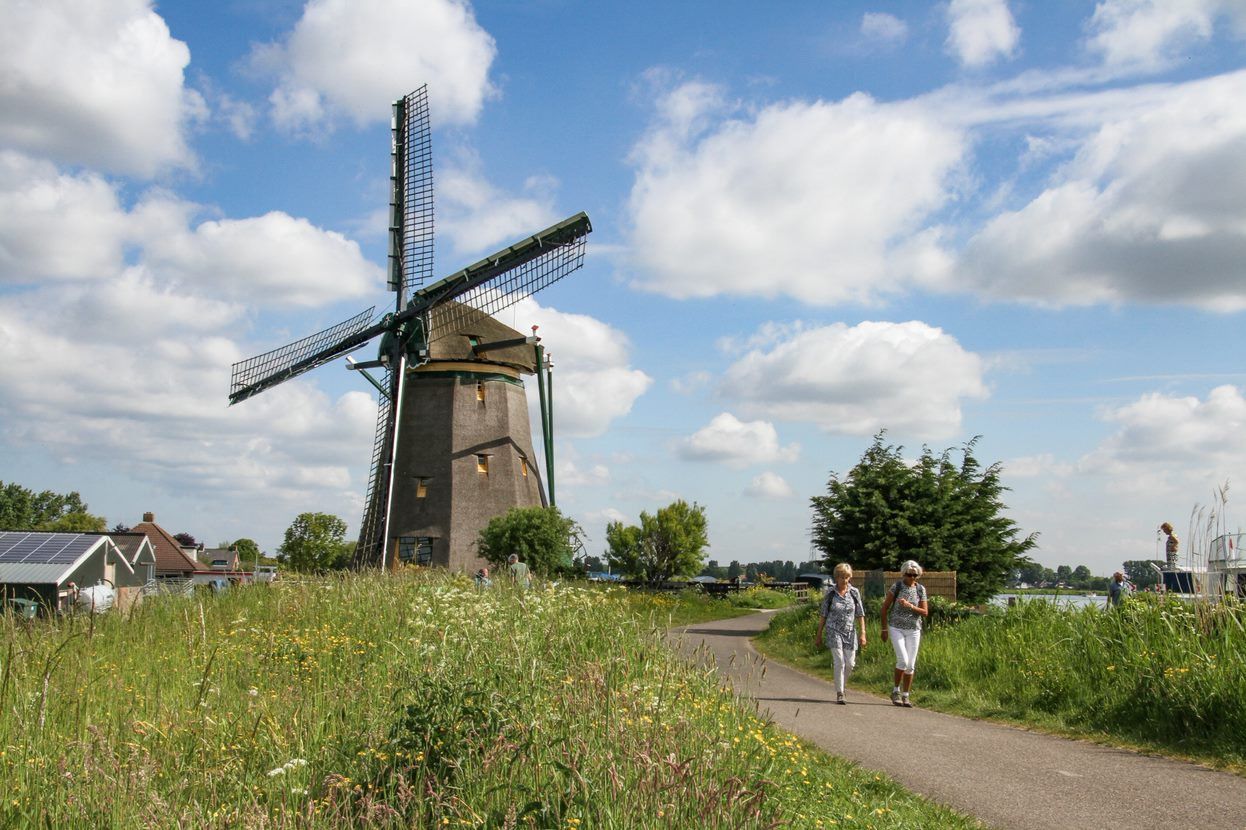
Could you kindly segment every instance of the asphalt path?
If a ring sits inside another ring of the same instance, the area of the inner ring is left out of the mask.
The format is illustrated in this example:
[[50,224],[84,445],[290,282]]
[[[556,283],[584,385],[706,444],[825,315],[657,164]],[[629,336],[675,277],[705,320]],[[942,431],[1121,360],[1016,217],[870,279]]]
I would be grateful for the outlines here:
[[[847,690],[847,706],[838,706],[832,684],[766,659],[756,651],[749,639],[769,625],[770,613],[692,625],[672,632],[678,647],[700,664],[715,664],[739,694],[755,701],[759,711],[783,728],[818,745],[827,752],[886,773],[913,792],[978,818],[992,827],[1034,830],[1176,828],[1246,828],[1246,779],[1197,765],[920,709],[921,663],[919,655],[912,710],[895,707],[887,697]],[[877,638],[868,647],[891,649]]]

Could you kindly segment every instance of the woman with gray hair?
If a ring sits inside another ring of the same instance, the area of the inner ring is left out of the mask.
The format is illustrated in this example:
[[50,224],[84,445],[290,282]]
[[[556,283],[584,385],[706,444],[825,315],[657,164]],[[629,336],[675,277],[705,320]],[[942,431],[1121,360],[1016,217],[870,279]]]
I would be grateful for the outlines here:
[[853,572],[851,566],[846,563],[841,563],[834,568],[835,587],[826,593],[821,603],[819,623],[815,640],[819,647],[824,643],[832,654],[837,703],[845,706],[845,680],[855,666],[858,638],[854,636],[854,627],[859,627],[859,646],[864,649],[866,642],[863,604],[859,591],[849,583]]
[[890,638],[896,657],[896,664],[891,700],[894,705],[911,708],[910,693],[920,641],[922,620],[929,614],[926,589],[917,582],[924,571],[915,560],[907,560],[901,567],[902,578],[893,585],[885,597],[881,612],[882,622],[882,637],[885,642]]

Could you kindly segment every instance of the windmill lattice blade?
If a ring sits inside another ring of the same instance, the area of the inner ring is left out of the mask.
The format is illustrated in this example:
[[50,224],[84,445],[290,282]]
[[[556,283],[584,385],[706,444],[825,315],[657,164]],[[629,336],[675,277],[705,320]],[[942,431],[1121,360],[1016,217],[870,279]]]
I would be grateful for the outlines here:
[[422,285],[433,275],[434,229],[433,179],[430,122],[427,88],[423,86],[403,98],[395,145],[395,171],[400,191],[401,207],[394,219],[401,222],[401,273],[408,297],[413,289]]
[[[360,527],[360,533],[354,557],[354,567],[382,567],[385,563],[386,530],[385,525],[385,512],[389,494],[390,477],[385,467],[391,457],[390,446],[393,439],[394,422],[394,407],[389,397],[381,396],[379,401],[376,433],[372,458],[371,471],[365,504],[365,510]],[[387,369],[385,373],[385,387],[393,390],[393,370]]]
[[230,403],[234,404],[350,352],[367,342],[376,332],[362,336],[370,327],[374,306],[334,326],[276,349],[233,364],[231,382]]
[[460,331],[474,321],[489,316],[495,315],[563,278],[583,265],[585,252],[586,236],[591,229],[585,216],[583,223],[564,239],[552,244],[546,244],[541,253],[507,270],[502,271],[462,293],[456,294],[453,303],[438,303],[429,310],[429,342]]

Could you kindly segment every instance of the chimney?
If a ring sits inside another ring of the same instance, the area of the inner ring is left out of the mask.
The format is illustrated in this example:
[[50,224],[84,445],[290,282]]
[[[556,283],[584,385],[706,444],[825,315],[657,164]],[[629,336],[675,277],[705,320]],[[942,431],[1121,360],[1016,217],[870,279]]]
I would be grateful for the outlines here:
[[145,512],[143,515],[143,522],[148,523],[154,523],[154,513],[150,512]]

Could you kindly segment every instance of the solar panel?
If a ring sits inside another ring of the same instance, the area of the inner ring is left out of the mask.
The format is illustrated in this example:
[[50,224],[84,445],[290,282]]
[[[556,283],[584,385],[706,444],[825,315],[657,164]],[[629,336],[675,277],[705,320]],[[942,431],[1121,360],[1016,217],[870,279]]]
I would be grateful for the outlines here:
[[34,532],[0,532],[0,563],[57,564],[71,564],[96,545],[101,537],[97,534]]

